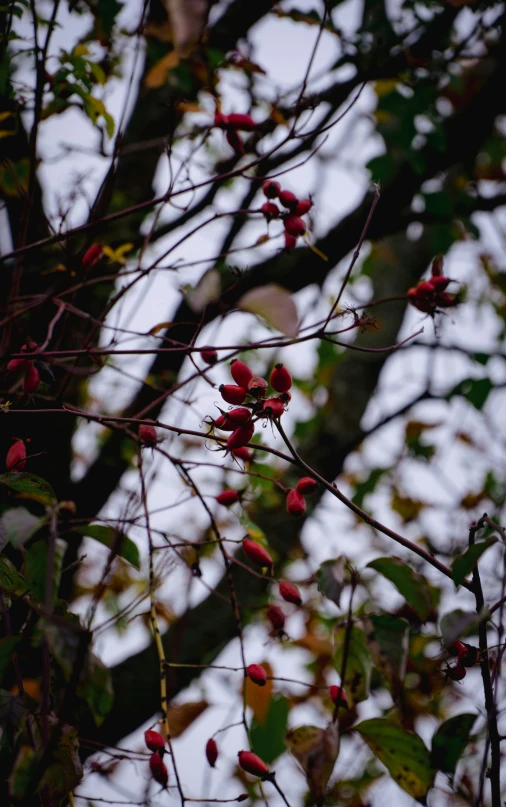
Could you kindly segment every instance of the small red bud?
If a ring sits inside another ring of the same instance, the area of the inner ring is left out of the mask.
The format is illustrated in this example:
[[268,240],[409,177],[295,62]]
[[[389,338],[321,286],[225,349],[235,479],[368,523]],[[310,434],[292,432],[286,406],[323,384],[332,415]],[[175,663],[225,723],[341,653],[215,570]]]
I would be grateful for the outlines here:
[[222,384],[219,388],[222,398],[228,403],[235,405],[239,405],[243,403],[247,394],[246,390],[241,386],[228,384],[226,385]]
[[285,615],[281,608],[278,606],[272,604],[267,607],[266,613],[267,617],[271,623],[274,629],[278,630],[282,630],[284,627],[286,619]]
[[246,672],[249,679],[254,683],[260,686],[265,686],[267,679],[267,674],[265,670],[261,665],[257,664],[250,664],[247,668]]
[[165,741],[163,737],[159,732],[152,730],[147,730],[144,735],[145,743],[148,749],[153,752],[163,753],[165,750]]
[[238,426],[232,433],[228,439],[226,445],[227,450],[230,451],[240,448],[248,444],[253,436],[255,427],[255,423],[251,422],[242,426]]
[[273,561],[267,550],[262,546],[253,540],[245,538],[242,542],[242,546],[244,553],[249,560],[257,565],[264,567],[272,567]]
[[26,448],[24,443],[21,439],[17,439],[9,449],[6,456],[5,464],[8,471],[19,471],[23,470],[26,464]]
[[329,695],[331,699],[334,704],[341,707],[348,708],[348,703],[346,694],[343,688],[339,686],[333,685],[329,687]]
[[306,503],[303,495],[298,491],[298,490],[294,489],[288,492],[286,502],[287,512],[292,515],[297,517],[302,516],[306,509]]
[[268,180],[263,183],[262,190],[264,194],[268,199],[272,199],[278,197],[281,187],[280,183],[272,180]]
[[268,387],[268,383],[264,378],[257,376],[252,376],[252,377],[248,384],[248,391],[250,395],[256,398],[263,398],[267,391]]
[[318,484],[313,478],[309,477],[304,477],[299,480],[296,486],[296,490],[301,494],[306,495],[313,493],[317,488]]
[[82,258],[81,265],[85,268],[90,268],[94,266],[100,259],[103,253],[103,249],[102,245],[96,243],[89,247]]
[[246,363],[236,359],[231,362],[230,369],[232,377],[236,384],[247,390],[248,385],[253,376],[253,373]]
[[154,426],[146,424],[141,424],[139,427],[139,439],[142,444],[147,447],[152,447],[156,445],[158,441],[158,437],[156,429]]
[[308,213],[311,208],[312,208],[313,204],[312,200],[308,199],[306,200],[299,200],[295,208],[294,213],[298,216],[302,216]]
[[300,606],[302,602],[301,594],[298,588],[295,584],[289,582],[283,581],[279,585],[279,592],[282,598],[286,601],[296,605]]
[[209,347],[205,347],[200,350],[200,354],[203,361],[209,365],[213,365],[217,363],[218,359],[218,355],[217,351],[213,348]]
[[297,204],[298,204],[298,200],[294,193],[285,190],[281,190],[278,194],[279,202],[285,207],[289,209],[294,210]]
[[293,382],[290,373],[282,363],[277,363],[271,372],[270,377],[270,384],[275,391],[279,393],[286,393],[291,387]]
[[265,762],[262,759],[252,752],[243,750],[238,753],[239,765],[245,771],[255,776],[263,777],[269,773],[269,769]]
[[216,497],[216,501],[220,504],[227,507],[239,501],[240,499],[239,493],[236,490],[228,489],[223,491]]
[[158,753],[156,752],[151,755],[149,763],[151,772],[154,780],[165,788],[168,786],[168,772],[166,766]]
[[212,737],[207,741],[206,748],[206,757],[208,762],[210,766],[214,768],[216,761],[218,757],[218,749],[216,741]]
[[31,363],[27,370],[24,379],[23,388],[24,394],[32,394],[37,392],[40,382],[40,374],[38,369]]

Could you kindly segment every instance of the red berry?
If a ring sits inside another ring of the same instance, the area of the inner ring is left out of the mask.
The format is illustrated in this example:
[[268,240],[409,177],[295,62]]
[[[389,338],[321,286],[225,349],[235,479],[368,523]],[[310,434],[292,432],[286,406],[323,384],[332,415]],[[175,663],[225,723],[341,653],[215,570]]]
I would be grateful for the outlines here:
[[237,155],[244,155],[244,146],[240,136],[235,129],[228,129],[226,132],[226,139],[229,144],[233,149]]
[[208,762],[210,766],[214,768],[216,761],[218,757],[218,749],[216,741],[212,737],[207,741],[206,748],[206,757]]
[[268,387],[268,383],[264,378],[257,376],[252,376],[252,377],[248,384],[248,391],[250,395],[256,398],[263,398],[267,391]]
[[242,546],[244,553],[249,560],[257,565],[264,567],[272,567],[273,561],[267,550],[259,544],[251,539],[245,538],[242,542]]
[[239,765],[245,771],[255,776],[263,777],[269,774],[269,769],[265,762],[262,759],[252,752],[243,750],[238,753]]
[[165,751],[165,741],[163,737],[159,732],[152,730],[147,730],[144,735],[145,743],[148,749],[151,751],[160,753]]
[[301,494],[306,495],[313,493],[317,488],[317,481],[310,477],[304,477],[299,480],[296,486],[296,490]]
[[26,343],[21,346],[21,352],[34,352],[37,348],[38,347],[37,343],[29,339]]
[[272,202],[265,202],[260,209],[268,221],[274,218],[278,218],[280,214],[280,211],[276,204]]
[[254,433],[255,426],[253,421],[242,426],[238,426],[232,433],[228,439],[226,445],[227,450],[231,451],[244,446],[251,441]]
[[441,292],[445,290],[451,281],[450,279],[443,276],[434,276],[428,282],[436,292]]
[[230,411],[226,413],[225,417],[234,424],[234,428],[239,425],[243,425],[249,422],[251,418],[251,412],[248,408],[244,407],[240,407]]
[[209,347],[205,347],[200,350],[201,359],[206,363],[210,365],[214,365],[218,360],[218,356],[217,351],[213,348]]
[[284,227],[286,232],[292,236],[297,237],[304,234],[306,230],[306,226],[304,221],[298,216],[294,214],[289,214],[284,220]]
[[308,213],[311,208],[312,208],[313,204],[312,200],[308,199],[306,200],[299,200],[295,208],[294,213],[298,216],[302,216]]
[[216,110],[214,118],[214,125],[219,127],[224,129],[228,122],[228,116],[223,115],[219,110]]
[[445,292],[439,292],[436,297],[436,303],[438,307],[445,308],[452,307],[458,304],[458,300],[454,297],[453,297]]
[[284,234],[285,244],[285,248],[289,251],[296,247],[297,242],[297,238],[294,236],[285,231]]
[[149,763],[151,772],[154,780],[165,788],[168,784],[168,772],[164,763],[159,754],[155,752],[151,755]]
[[285,406],[282,400],[278,398],[271,398],[264,401],[262,407],[262,413],[276,419],[281,417],[285,411]]
[[462,664],[458,663],[455,666],[451,667],[448,666],[446,670],[446,676],[454,681],[459,681],[466,677],[467,672],[465,668]]
[[332,701],[336,705],[341,707],[348,708],[348,703],[345,691],[342,687],[334,685],[329,687],[329,694]]
[[281,631],[284,627],[286,619],[285,615],[281,608],[278,606],[272,604],[267,607],[266,613],[267,617],[274,628]]
[[231,361],[230,370],[232,377],[236,384],[247,390],[250,381],[253,376],[253,373],[249,367],[243,362],[237,359]]
[[235,405],[239,405],[243,403],[246,397],[247,393],[243,387],[229,384],[225,385],[222,384],[219,388],[222,398],[228,403]]
[[152,447],[156,445],[158,441],[158,437],[157,432],[154,426],[146,424],[141,424],[139,427],[139,440],[143,445],[148,447]]
[[87,268],[93,267],[100,259],[103,253],[103,249],[102,245],[98,244],[93,244],[85,253],[82,259],[81,263],[82,267]]
[[217,419],[213,421],[214,427],[224,431],[233,431],[237,428],[237,424],[230,421],[226,415],[220,415]]
[[432,295],[434,291],[433,287],[431,283],[426,281],[422,281],[416,286],[417,295],[426,297]]
[[252,131],[257,128],[257,124],[249,114],[232,113],[228,117],[228,125],[236,129],[239,129],[245,131]]
[[23,470],[26,464],[26,448],[24,442],[18,438],[9,449],[6,456],[5,463],[8,471],[14,470],[15,471],[19,471]]
[[285,207],[289,209],[294,210],[298,203],[298,200],[294,193],[285,190],[281,190],[278,194],[279,202]]
[[267,679],[267,674],[265,670],[261,665],[257,664],[250,664],[247,668],[246,672],[249,679],[254,683],[260,686],[265,686]]
[[23,388],[24,394],[31,394],[37,392],[40,382],[40,374],[38,369],[31,363],[27,370],[24,379]]
[[270,377],[270,384],[275,391],[279,393],[286,393],[291,387],[293,382],[290,373],[282,363],[277,363],[271,372]]
[[287,512],[292,515],[297,517],[302,516],[306,509],[306,503],[304,497],[297,489],[293,489],[288,493],[286,501]]
[[239,493],[236,490],[228,489],[223,491],[216,497],[216,501],[220,504],[227,507],[239,501],[240,499]]
[[29,365],[29,363],[26,359],[16,358],[9,361],[7,365],[7,370],[10,372],[25,372]]
[[459,656],[464,655],[467,651],[466,645],[462,642],[460,640],[456,640],[448,649],[449,654],[452,656]]
[[301,594],[298,588],[295,584],[289,582],[283,581],[279,585],[279,592],[282,598],[286,601],[294,604],[300,606],[302,602]]
[[268,180],[263,183],[262,190],[264,194],[268,199],[272,199],[278,197],[281,187],[280,183],[272,180]]
[[253,459],[253,455],[251,451],[245,447],[241,447],[232,451],[232,455],[236,458],[243,460],[244,462],[248,462]]

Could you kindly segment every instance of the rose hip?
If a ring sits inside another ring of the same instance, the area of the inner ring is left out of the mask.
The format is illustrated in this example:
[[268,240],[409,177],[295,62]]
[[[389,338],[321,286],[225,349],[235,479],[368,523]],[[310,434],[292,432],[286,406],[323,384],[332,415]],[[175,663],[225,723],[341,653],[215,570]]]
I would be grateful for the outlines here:
[[295,584],[289,582],[283,581],[279,585],[279,591],[282,598],[286,601],[296,605],[300,606],[302,602],[301,594],[298,588]]
[[156,445],[158,441],[158,437],[157,432],[154,426],[147,424],[141,424],[139,427],[139,439],[142,444],[147,447],[152,447]]
[[216,364],[218,360],[218,356],[217,351],[213,348],[209,347],[205,347],[200,350],[200,354],[203,361],[207,364],[212,365]]
[[265,670],[261,665],[257,664],[250,664],[246,670],[248,678],[254,683],[260,686],[265,686],[267,679],[267,674]]
[[296,486],[296,490],[301,494],[306,495],[313,493],[317,488],[317,481],[310,477],[304,477],[299,480]]
[[31,363],[27,370],[25,374],[23,386],[23,390],[25,394],[31,394],[36,393],[39,387],[40,383],[40,374],[38,369]]
[[292,515],[296,517],[302,516],[306,509],[306,503],[303,495],[297,491],[299,490],[294,489],[289,492],[287,496],[286,501],[287,512]]
[[250,395],[256,398],[263,398],[267,391],[268,387],[268,383],[264,378],[257,376],[252,376],[252,377],[248,384],[248,391]]
[[269,774],[269,769],[265,762],[262,759],[252,752],[243,750],[243,751],[238,752],[239,766],[245,771],[255,776],[263,777]]
[[214,768],[216,761],[218,757],[218,748],[216,742],[212,737],[207,741],[206,748],[206,757],[208,762],[210,766]]
[[284,227],[286,232],[290,235],[297,237],[304,234],[306,230],[306,226],[304,221],[300,217],[293,214],[289,214],[284,220]]
[[219,495],[216,496],[216,501],[220,504],[227,507],[239,501],[240,497],[238,492],[232,489],[222,491]]
[[281,204],[285,207],[289,209],[294,210],[297,205],[299,200],[297,198],[294,193],[285,190],[281,190],[278,195],[279,200]]
[[262,190],[264,194],[268,199],[272,199],[278,197],[281,187],[280,183],[272,180],[267,180],[263,183]]
[[279,393],[286,393],[291,387],[293,382],[290,373],[282,363],[277,363],[271,372],[270,377],[270,384],[275,391]]
[[236,359],[231,362],[230,369],[232,377],[236,384],[245,389],[247,389],[249,383],[253,376],[252,370],[243,361]]
[[282,630],[284,627],[286,619],[285,615],[281,608],[276,605],[272,604],[267,607],[266,613],[267,617],[271,623],[274,629],[278,630]]
[[168,771],[163,761],[158,753],[154,752],[150,758],[149,765],[154,780],[165,788],[168,786]]
[[242,542],[242,546],[244,553],[248,559],[257,565],[264,567],[273,567],[273,561],[267,550],[262,546],[253,540],[245,538]]
[[253,436],[255,427],[254,423],[250,422],[242,426],[237,427],[232,433],[228,439],[226,445],[227,450],[231,451],[244,446],[248,444]]
[[165,741],[163,737],[159,732],[152,730],[147,730],[144,735],[145,743],[148,749],[153,752],[164,753],[165,749]]
[[235,405],[239,405],[243,403],[247,394],[246,390],[241,386],[228,384],[224,385],[222,384],[219,388],[222,398],[228,403]]
[[280,211],[276,204],[272,202],[267,202],[262,205],[260,209],[268,221],[274,218],[278,218],[280,214]]
[[333,703],[344,708],[348,708],[348,703],[346,694],[343,688],[339,686],[333,685],[329,687],[329,695]]
[[9,449],[6,456],[5,463],[8,471],[19,471],[23,470],[26,464],[26,448],[24,443],[21,439],[17,439]]

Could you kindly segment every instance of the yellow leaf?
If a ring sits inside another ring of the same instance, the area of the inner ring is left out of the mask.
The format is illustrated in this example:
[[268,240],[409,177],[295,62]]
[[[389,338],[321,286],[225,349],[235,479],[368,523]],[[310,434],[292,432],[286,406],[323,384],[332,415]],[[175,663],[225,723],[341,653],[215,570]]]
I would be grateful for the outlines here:
[[89,50],[87,46],[83,44],[79,44],[77,45],[76,45],[73,51],[73,55],[77,57],[80,56],[84,56],[89,54]]
[[128,242],[119,246],[114,250],[107,245],[103,247],[103,253],[113,262],[124,264],[126,263],[125,254],[132,250],[135,247],[133,243]]
[[260,686],[254,683],[247,677],[245,681],[245,698],[247,706],[251,708],[258,723],[264,725],[266,719],[273,692],[273,681],[268,677],[272,675],[272,668],[268,662],[261,662],[261,665],[266,671],[268,678],[264,686]]
[[147,74],[144,82],[146,87],[153,89],[159,88],[166,83],[168,74],[171,70],[178,66],[180,59],[180,54],[175,50],[173,50],[156,63]]

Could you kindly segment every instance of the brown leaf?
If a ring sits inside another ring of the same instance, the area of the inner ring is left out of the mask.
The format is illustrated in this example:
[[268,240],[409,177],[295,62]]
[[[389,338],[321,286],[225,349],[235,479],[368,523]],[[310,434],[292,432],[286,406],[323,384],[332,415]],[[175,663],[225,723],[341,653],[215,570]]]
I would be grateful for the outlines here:
[[[207,708],[209,704],[204,700],[194,702],[189,702],[175,706],[168,707],[168,720],[172,739],[181,736],[184,732]],[[162,734],[164,733],[162,728]]]
[[188,51],[198,44],[200,40],[207,21],[208,11],[209,11],[208,0],[164,0],[164,5],[167,11],[173,30],[173,43],[176,50],[180,51]]

